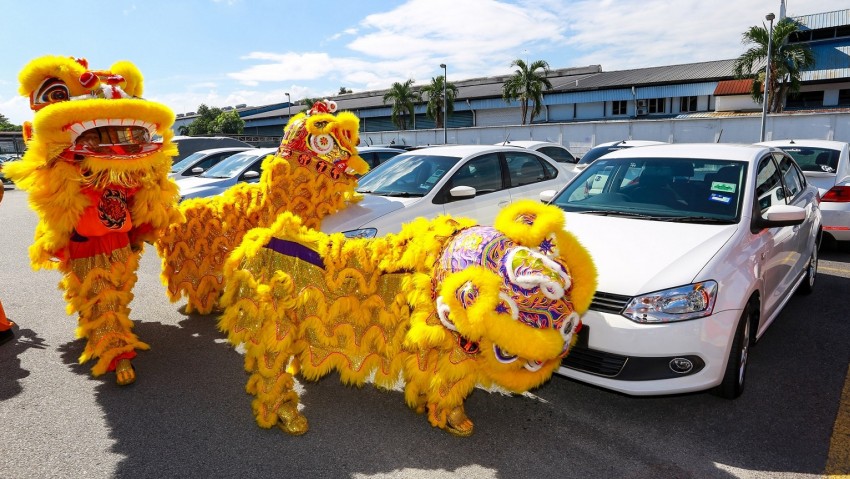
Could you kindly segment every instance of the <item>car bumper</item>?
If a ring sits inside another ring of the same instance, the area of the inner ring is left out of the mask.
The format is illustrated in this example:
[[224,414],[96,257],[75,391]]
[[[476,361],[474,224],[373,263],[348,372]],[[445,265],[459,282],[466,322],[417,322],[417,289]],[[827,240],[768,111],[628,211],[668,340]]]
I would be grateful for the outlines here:
[[[684,393],[709,389],[720,384],[724,375],[726,362],[741,310],[729,310],[705,318],[666,324],[637,324],[617,314],[588,311],[582,319],[585,329],[579,333],[579,342],[557,370],[557,374],[608,389],[631,395],[654,395]],[[670,365],[674,360],[681,365],[680,359],[687,359],[694,367],[688,372],[674,371]]]
[[850,241],[850,203],[828,202],[821,202],[820,206],[822,217],[823,231],[839,241]]

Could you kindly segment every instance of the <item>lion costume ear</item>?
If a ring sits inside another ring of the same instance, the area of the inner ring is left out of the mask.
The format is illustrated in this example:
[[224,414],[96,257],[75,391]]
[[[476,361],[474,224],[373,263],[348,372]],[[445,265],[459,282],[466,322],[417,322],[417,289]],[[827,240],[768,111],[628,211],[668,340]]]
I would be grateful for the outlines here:
[[135,97],[141,97],[143,92],[143,78],[141,73],[135,65],[128,61],[119,61],[111,66],[111,73],[120,75],[124,78],[125,82],[122,88],[128,95]]
[[472,266],[461,271],[448,275],[444,280],[439,289],[437,312],[444,325],[450,329],[455,330],[470,341],[479,341],[487,331],[487,318],[495,313],[499,302],[499,293],[502,280],[497,274],[481,266]]

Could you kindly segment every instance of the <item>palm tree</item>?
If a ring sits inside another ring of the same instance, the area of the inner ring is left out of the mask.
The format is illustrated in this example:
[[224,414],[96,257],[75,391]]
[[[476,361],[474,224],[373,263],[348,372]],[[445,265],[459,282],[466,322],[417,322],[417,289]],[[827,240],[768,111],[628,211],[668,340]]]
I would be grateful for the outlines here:
[[511,67],[517,66],[515,73],[503,85],[503,99],[508,103],[514,100],[520,100],[522,121],[521,125],[525,125],[529,110],[529,104],[533,103],[529,123],[533,122],[534,118],[540,113],[542,106],[542,93],[545,86],[546,90],[553,88],[546,75],[549,73],[549,64],[543,60],[536,60],[529,65],[521,59],[516,59],[511,63]]
[[[801,43],[788,43],[789,37],[799,30],[799,24],[789,18],[783,18],[774,26],[770,51],[770,83],[767,88],[769,99],[768,111],[775,113],[782,111],[785,97],[790,93],[799,92],[801,72],[815,64],[814,55],[808,45]],[[737,78],[753,78],[752,97],[756,102],[763,102],[763,85],[765,78],[762,66],[766,63],[768,49],[769,29],[763,25],[750,27],[742,36],[742,43],[753,45],[735,61],[734,72]],[[754,73],[754,67],[758,70]]]
[[[437,77],[432,77],[430,84],[423,86],[420,90],[420,94],[427,94],[428,98],[426,109],[427,116],[435,121],[435,129],[443,128],[444,123],[443,114],[444,103],[443,92],[445,77],[441,75]],[[445,105],[447,114],[453,113],[453,105],[458,92],[457,86],[449,82],[445,84]]]
[[388,99],[393,101],[391,114],[391,118],[393,122],[400,130],[407,130],[407,115],[412,119],[414,115],[414,102],[419,100],[419,94],[412,89],[414,79],[410,79],[403,83],[394,82],[389,90],[383,97],[383,103],[387,103]]

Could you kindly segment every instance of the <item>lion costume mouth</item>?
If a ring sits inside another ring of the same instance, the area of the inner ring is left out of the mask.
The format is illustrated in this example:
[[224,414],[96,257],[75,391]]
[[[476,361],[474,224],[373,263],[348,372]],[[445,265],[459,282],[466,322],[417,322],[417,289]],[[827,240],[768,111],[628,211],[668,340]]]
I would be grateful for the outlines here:
[[96,157],[125,158],[136,158],[147,155],[162,148],[162,143],[151,141],[156,131],[156,124],[137,119],[96,119],[72,124],[68,128],[72,133],[72,145],[67,149],[68,153]]

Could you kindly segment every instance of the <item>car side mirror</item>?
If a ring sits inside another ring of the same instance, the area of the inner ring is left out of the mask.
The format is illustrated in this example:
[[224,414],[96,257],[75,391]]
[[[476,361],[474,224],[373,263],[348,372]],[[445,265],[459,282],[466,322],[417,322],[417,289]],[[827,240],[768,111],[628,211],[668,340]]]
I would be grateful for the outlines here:
[[204,172],[206,170],[202,167],[195,167],[190,170],[192,174],[199,174]]
[[260,173],[256,171],[252,170],[246,172],[242,175],[244,180],[250,180],[255,179],[260,177]]
[[755,233],[762,229],[776,227],[793,226],[802,224],[806,217],[806,210],[800,207],[791,205],[775,205],[770,207],[760,215],[754,215],[751,231]]
[[449,195],[453,198],[470,198],[476,196],[476,190],[474,187],[466,186],[457,186],[449,190]]
[[539,194],[539,198],[541,202],[549,204],[554,198],[557,192],[556,190],[544,190]]

